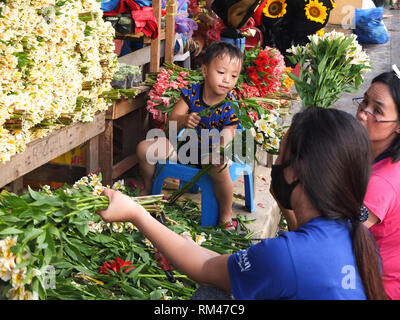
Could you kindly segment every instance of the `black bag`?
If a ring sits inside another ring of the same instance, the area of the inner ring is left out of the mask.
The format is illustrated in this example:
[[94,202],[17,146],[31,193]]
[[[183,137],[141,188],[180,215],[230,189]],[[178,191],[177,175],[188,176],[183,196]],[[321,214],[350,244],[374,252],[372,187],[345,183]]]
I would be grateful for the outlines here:
[[239,29],[243,27],[247,21],[251,18],[258,7],[261,4],[262,0],[215,0],[211,6],[212,10],[221,18],[226,26]]
[[104,20],[110,22],[118,34],[133,34],[135,31],[135,24],[133,19],[131,13],[121,13],[123,14],[118,14],[114,16],[107,16],[103,17]]

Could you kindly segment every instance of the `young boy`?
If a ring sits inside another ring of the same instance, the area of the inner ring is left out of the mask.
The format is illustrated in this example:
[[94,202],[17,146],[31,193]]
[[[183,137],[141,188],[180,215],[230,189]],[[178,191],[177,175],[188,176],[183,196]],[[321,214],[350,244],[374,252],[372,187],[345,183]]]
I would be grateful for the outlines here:
[[[210,116],[199,116],[198,113],[208,107],[216,105],[227,98],[234,99],[230,92],[236,84],[241,71],[243,55],[239,48],[229,43],[219,41],[210,45],[207,49],[201,69],[205,80],[203,84],[190,84],[182,89],[180,99],[172,110],[168,120],[168,125],[171,126],[172,120],[176,122],[178,132],[183,128],[196,129],[199,138],[201,129],[217,129],[220,133],[220,145],[225,146],[232,140],[239,121],[230,103],[221,103]],[[137,146],[137,154],[144,185],[143,194],[150,194],[152,187],[152,177],[155,171],[155,162],[166,159],[171,152],[170,159],[176,161],[177,154],[170,142],[167,138],[158,138],[150,140],[144,140]],[[232,220],[232,209],[233,187],[228,168],[223,169],[226,164],[213,165],[209,172],[214,184],[214,192],[219,204],[219,223],[229,229],[236,228],[237,222]],[[148,152],[155,149],[155,152]]]

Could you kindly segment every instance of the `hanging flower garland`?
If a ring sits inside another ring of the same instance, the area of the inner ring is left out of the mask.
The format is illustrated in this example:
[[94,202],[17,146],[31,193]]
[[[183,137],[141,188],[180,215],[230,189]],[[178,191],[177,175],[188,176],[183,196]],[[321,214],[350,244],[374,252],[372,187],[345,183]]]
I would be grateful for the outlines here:
[[264,5],[263,12],[266,17],[274,18],[278,18],[282,17],[286,14],[287,10],[286,11],[287,4],[285,0],[266,0],[265,7]]
[[308,19],[315,22],[323,24],[326,20],[328,15],[327,10],[328,10],[326,6],[322,3],[317,0],[310,0],[308,4],[304,8],[307,19]]

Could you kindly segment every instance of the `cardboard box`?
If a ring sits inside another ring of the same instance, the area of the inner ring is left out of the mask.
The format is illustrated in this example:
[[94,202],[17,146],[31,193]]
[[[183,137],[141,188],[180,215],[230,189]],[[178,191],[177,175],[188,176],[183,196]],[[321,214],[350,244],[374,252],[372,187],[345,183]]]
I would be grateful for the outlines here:
[[344,29],[355,29],[355,24],[354,20],[355,12],[355,8],[362,8],[363,0],[335,0],[336,6],[335,8],[331,10],[328,23],[330,24],[339,25]]
[[50,161],[51,163],[55,163],[59,164],[68,165],[80,166],[85,167],[86,165],[86,143],[83,144],[56,158]]
[[335,25],[340,25],[341,28],[346,29],[355,29],[355,8],[364,9],[368,9],[376,7],[373,0],[335,0],[336,6],[333,10],[331,10],[328,23]]

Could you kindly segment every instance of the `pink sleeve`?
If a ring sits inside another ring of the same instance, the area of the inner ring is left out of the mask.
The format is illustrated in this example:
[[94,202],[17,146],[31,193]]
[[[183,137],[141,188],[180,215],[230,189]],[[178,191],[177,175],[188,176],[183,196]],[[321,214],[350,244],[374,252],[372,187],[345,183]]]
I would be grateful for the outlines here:
[[379,176],[372,175],[368,184],[366,195],[364,201],[364,205],[382,221],[383,221],[387,213],[393,205],[396,198],[396,194],[394,189],[392,185],[385,179]]

